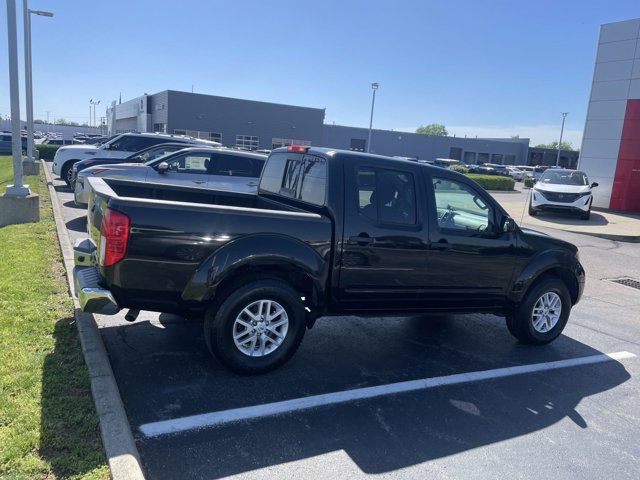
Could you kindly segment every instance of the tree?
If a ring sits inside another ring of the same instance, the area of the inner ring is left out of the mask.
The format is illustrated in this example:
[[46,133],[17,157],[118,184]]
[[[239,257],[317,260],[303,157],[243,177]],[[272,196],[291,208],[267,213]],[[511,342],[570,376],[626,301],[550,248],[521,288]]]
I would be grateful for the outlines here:
[[422,125],[416,129],[416,133],[427,135],[444,136],[448,136],[449,134],[445,126],[441,124],[433,123],[434,124]]
[[[538,148],[545,148],[557,150],[558,148],[558,141],[553,140],[555,141],[550,142],[547,144],[539,144],[534,147]],[[561,144],[561,150],[574,150],[573,145],[569,142],[564,142],[564,140]]]
[[511,135],[510,138],[515,139],[520,139],[520,135],[518,134],[514,134],[516,135]]
[[67,124],[67,120],[61,117],[61,118],[56,119],[56,121],[55,123],[59,125],[65,125]]

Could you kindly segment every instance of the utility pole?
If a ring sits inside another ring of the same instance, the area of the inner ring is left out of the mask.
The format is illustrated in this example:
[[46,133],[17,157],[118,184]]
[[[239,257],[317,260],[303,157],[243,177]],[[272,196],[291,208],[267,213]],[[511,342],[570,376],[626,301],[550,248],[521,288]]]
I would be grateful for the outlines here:
[[565,122],[566,116],[567,116],[569,112],[561,112],[562,116],[562,123],[559,142],[558,144],[558,148],[556,162],[556,167],[559,166],[559,162],[560,158],[563,133]]
[[368,136],[367,147],[367,152],[369,153],[370,152],[372,133],[372,126],[374,110],[376,92],[379,87],[379,83],[375,82],[371,83],[372,92],[372,99],[370,119],[370,123]]

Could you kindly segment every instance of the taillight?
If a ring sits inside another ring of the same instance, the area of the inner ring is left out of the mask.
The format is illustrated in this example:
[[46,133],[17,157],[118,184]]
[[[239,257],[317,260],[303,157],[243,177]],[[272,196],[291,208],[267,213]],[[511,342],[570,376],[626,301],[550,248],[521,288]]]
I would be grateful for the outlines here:
[[289,145],[286,149],[290,152],[302,153],[306,153],[309,149],[309,146],[297,145]]
[[122,213],[109,209],[107,209],[103,218],[101,229],[100,260],[100,264],[104,266],[111,266],[124,258],[126,251],[129,234],[130,221],[128,216]]

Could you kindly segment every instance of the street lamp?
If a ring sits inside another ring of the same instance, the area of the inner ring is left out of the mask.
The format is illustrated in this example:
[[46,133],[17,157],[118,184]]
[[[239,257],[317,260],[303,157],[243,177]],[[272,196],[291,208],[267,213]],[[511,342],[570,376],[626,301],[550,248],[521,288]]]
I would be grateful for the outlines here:
[[563,134],[566,116],[567,116],[569,112],[561,112],[562,116],[562,123],[559,142],[558,145],[558,149],[556,161],[556,167],[560,165],[559,164],[561,149]]
[[89,126],[92,126],[92,106],[93,108],[93,125],[95,128],[96,124],[96,117],[95,119],[96,113],[96,107],[99,103],[100,105],[100,100],[95,101],[92,99],[90,99],[90,111],[89,122]]
[[370,152],[371,141],[372,135],[372,126],[374,110],[376,90],[379,88],[379,83],[375,82],[373,82],[372,84],[371,82],[372,94],[372,102],[371,107],[370,122],[368,138],[367,147],[367,152]]
[[24,39],[25,73],[25,84],[27,119],[27,159],[34,162],[33,149],[34,142],[33,133],[33,105],[32,82],[32,68],[31,45],[31,14],[47,17],[53,17],[53,13],[39,10],[30,10],[28,7],[28,0],[23,0]]

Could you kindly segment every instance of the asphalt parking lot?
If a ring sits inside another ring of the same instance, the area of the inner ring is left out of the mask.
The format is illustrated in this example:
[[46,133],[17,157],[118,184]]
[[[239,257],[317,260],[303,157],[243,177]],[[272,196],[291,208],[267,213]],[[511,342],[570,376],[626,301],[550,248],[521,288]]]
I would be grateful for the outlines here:
[[[583,300],[575,307],[563,337],[542,348],[519,345],[509,334],[502,318],[490,315],[458,315],[385,319],[369,318],[320,319],[308,333],[297,355],[281,369],[260,377],[239,377],[227,371],[207,354],[200,323],[170,315],[142,312],[137,322],[129,325],[122,316],[97,318],[148,478],[217,478],[231,476],[246,478],[356,478],[371,475],[405,478],[637,478],[640,454],[637,436],[640,429],[640,357],[640,327],[640,291],[604,280],[624,276],[640,278],[640,244],[628,244],[548,229],[544,231],[578,244],[588,280]],[[470,377],[465,383],[448,383],[337,404],[331,394],[320,407],[263,416],[264,405],[321,395],[479,371],[489,371],[483,378]],[[57,180],[56,186],[71,239],[85,236],[84,210],[73,207],[73,195]],[[232,410],[215,416],[221,420],[215,425],[155,436],[146,435],[144,426],[179,425],[182,418]],[[575,366],[549,363],[604,354],[619,354],[613,359]],[[256,418],[238,422],[227,422],[239,408],[252,407]],[[517,374],[505,368],[541,364],[538,372]]]

